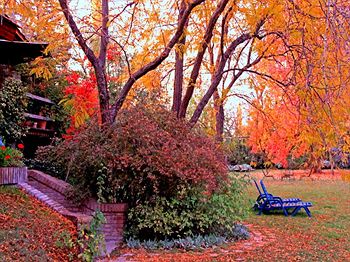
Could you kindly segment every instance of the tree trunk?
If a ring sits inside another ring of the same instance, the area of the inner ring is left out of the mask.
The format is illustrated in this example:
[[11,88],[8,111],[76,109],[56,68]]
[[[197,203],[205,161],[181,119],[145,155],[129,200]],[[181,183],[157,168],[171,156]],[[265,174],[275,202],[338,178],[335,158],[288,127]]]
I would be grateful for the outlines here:
[[249,40],[252,36],[249,34],[242,34],[242,35],[235,39],[229,46],[223,55],[219,64],[217,67],[209,88],[197,106],[190,120],[190,125],[193,126],[196,124],[201,115],[203,111],[203,110],[209,101],[214,92],[217,88],[222,78],[224,69],[226,65],[226,63],[231,54],[233,53],[237,46],[243,43],[247,40]]
[[197,80],[202,63],[205,53],[212,38],[214,29],[217,21],[221,14],[224,10],[229,0],[221,0],[217,8],[210,19],[205,33],[204,38],[201,44],[201,47],[198,52],[194,63],[189,82],[187,86],[186,92],[181,102],[180,112],[178,117],[185,118],[188,106],[193,94],[195,85]]
[[98,90],[100,111],[102,124],[106,124],[109,125],[113,122],[111,117],[110,110],[108,85],[105,73],[105,70],[100,66],[94,67]]
[[[183,79],[184,51],[184,46],[186,42],[186,36],[185,32],[188,24],[188,19],[187,22],[185,26],[183,35],[180,38],[177,44],[177,48],[175,51],[175,74],[174,85],[173,100],[172,111],[175,112],[179,118],[179,114],[182,96],[183,83]],[[181,5],[179,12],[178,25],[178,27],[183,15],[186,8],[186,4],[184,0],[183,2],[182,0]]]
[[223,104],[217,90],[216,90],[213,95],[214,101],[214,105],[216,120],[216,134],[215,138],[217,142],[223,142],[224,121],[225,117],[224,113],[224,109]]

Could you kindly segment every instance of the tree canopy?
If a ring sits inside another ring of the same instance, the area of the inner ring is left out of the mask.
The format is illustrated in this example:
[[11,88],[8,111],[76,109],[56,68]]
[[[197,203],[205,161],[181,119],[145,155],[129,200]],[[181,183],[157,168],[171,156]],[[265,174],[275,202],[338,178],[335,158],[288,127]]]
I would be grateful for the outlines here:
[[[5,4],[10,15],[20,20],[24,31],[30,40],[50,42],[46,52],[51,54],[51,58],[39,58],[34,62],[32,73],[44,77],[50,77],[54,69],[64,71],[71,81],[74,75],[80,75],[70,85],[65,101],[75,107],[76,119],[82,121],[94,114],[100,114],[101,122],[109,125],[115,122],[122,107],[126,107],[141,98],[152,94],[179,118],[185,118],[192,128],[200,122],[212,122],[210,126],[215,127],[216,139],[222,142],[224,131],[225,111],[230,105],[229,99],[234,95],[250,103],[248,125],[249,144],[255,152],[264,151],[270,158],[282,163],[291,155],[296,157],[308,153],[316,158],[335,147],[348,148],[348,103],[350,47],[349,34],[350,2],[333,0],[312,1],[292,0],[279,1],[275,0],[258,1],[252,0],[188,0],[168,1],[164,0],[112,1],[105,0],[77,1],[56,0],[44,1],[20,1],[6,0]],[[243,87],[251,91],[250,95],[239,93],[238,88]]]

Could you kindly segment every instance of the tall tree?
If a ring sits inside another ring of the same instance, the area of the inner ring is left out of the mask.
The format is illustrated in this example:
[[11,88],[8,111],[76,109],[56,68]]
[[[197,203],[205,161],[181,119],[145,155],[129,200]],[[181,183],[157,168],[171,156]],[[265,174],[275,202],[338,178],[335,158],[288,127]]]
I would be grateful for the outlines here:
[[[186,6],[184,10],[175,32],[172,37],[167,43],[161,54],[145,65],[131,73],[129,77],[123,86],[119,95],[114,104],[110,106],[109,99],[109,92],[105,68],[106,58],[106,52],[109,40],[108,28],[109,16],[108,0],[102,0],[102,5],[101,14],[102,18],[100,36],[101,36],[99,53],[98,55],[89,47],[87,39],[85,39],[74,18],[68,6],[67,0],[59,0],[62,10],[71,29],[75,37],[86,56],[92,65],[96,76],[97,85],[99,93],[99,98],[101,114],[103,123],[112,124],[116,117],[134,83],[140,78],[156,68],[169,56],[170,52],[182,35],[187,21],[193,9],[205,0],[197,0],[186,2]],[[125,9],[134,5],[136,5],[136,2],[131,2],[125,6]]]

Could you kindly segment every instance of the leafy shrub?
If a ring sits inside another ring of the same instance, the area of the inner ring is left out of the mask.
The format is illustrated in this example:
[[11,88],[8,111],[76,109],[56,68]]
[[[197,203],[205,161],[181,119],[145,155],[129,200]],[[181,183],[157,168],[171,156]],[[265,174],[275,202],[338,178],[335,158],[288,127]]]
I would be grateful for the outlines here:
[[209,195],[199,191],[198,188],[179,188],[178,195],[169,199],[164,197],[154,198],[156,200],[138,204],[136,207],[130,209],[128,213],[128,220],[126,233],[126,237],[135,237],[142,240],[151,238],[160,239],[168,238],[171,239],[199,234],[215,234],[224,235],[231,238],[234,221],[239,220],[246,215],[248,203],[246,198],[243,194],[246,182],[237,178],[231,178],[229,183],[223,183],[221,189]]
[[[36,169],[63,180],[67,180],[66,173],[67,175],[66,168],[66,164],[65,159],[61,159],[58,155],[54,154],[47,154],[46,152],[48,152],[55,149],[55,146],[60,144],[63,141],[59,139],[54,139],[51,145],[45,147],[45,157],[39,157],[35,159],[26,159],[25,162],[26,166],[31,169]],[[37,154],[40,156],[41,152],[40,146],[38,150],[37,149]],[[73,181],[66,181],[69,182],[73,183]]]
[[[102,224],[106,223],[106,220],[103,214],[99,211],[95,211],[92,219],[89,226],[84,226],[79,229],[77,238],[73,237],[68,231],[64,231],[60,234],[58,239],[55,244],[58,248],[65,248],[74,249],[79,248],[80,252],[77,256],[81,261],[85,261],[90,262],[95,261],[96,258],[101,255],[105,248],[105,242],[103,234],[100,231]],[[72,257],[75,255],[71,252],[68,256]]]
[[126,233],[126,237],[136,237],[142,240],[149,239],[178,238],[182,236],[186,236],[191,235],[197,232],[206,232],[209,219],[202,209],[201,205],[200,194],[193,195],[189,194],[182,197],[180,195],[168,199],[164,197],[158,197],[153,201],[149,201],[142,203],[133,208],[129,209],[128,214],[128,223]]
[[[74,199],[78,201],[91,196],[102,202],[125,202],[129,204],[127,231],[126,237],[132,237],[143,241],[148,240],[152,241],[179,238],[201,234],[222,234],[232,229],[234,221],[239,219],[244,215],[246,208],[243,195],[244,183],[237,179],[228,177],[225,156],[217,144],[198,130],[192,129],[183,121],[178,119],[171,113],[161,108],[150,108],[139,106],[124,110],[119,116],[118,120],[113,126],[107,127],[91,123],[70,139],[53,146],[49,146],[38,150],[38,161],[52,161],[65,172],[65,177],[75,185],[76,191]],[[149,242],[145,245],[154,246],[154,242]]]
[[101,250],[105,249],[105,240],[102,232],[100,232],[102,224],[106,223],[106,219],[103,214],[103,213],[99,211],[94,211],[93,218],[90,223],[89,227],[82,228],[78,233],[78,237],[77,242],[78,245],[83,252],[77,256],[84,261],[90,262],[95,261],[96,258],[102,254]]
[[52,161],[47,159],[45,160],[29,159],[25,159],[24,162],[26,166],[30,169],[33,169],[41,171],[45,173],[63,180],[65,179],[65,172],[62,172],[62,169],[60,165],[55,162]]
[[[81,197],[92,196],[97,197],[97,193],[109,202],[127,202],[133,207],[139,202],[151,201],[155,195],[167,198],[176,195],[179,185],[195,184],[210,191],[218,187],[220,181],[227,179],[226,165],[224,155],[215,143],[197,130],[190,129],[185,122],[177,120],[175,116],[163,109],[151,110],[147,108],[138,108],[134,107],[121,113],[116,123],[111,127],[101,127],[93,123],[83,129],[71,139],[67,140],[56,146],[47,147],[38,151],[38,160],[51,159],[63,164],[62,168],[67,175],[73,178]],[[103,175],[104,183],[101,179],[101,164],[107,168]],[[104,184],[103,191],[98,190],[98,177],[100,185]]]
[[2,85],[0,95],[0,136],[4,138],[7,143],[12,143],[19,139],[26,133],[27,130],[28,129],[21,124],[25,121],[24,113],[26,108],[26,88],[22,84],[20,80],[13,78],[6,78]]

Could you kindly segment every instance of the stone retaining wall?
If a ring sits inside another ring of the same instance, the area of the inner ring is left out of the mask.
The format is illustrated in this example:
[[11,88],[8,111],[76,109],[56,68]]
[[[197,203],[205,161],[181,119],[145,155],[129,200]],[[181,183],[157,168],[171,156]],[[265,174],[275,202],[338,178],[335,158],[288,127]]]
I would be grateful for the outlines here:
[[61,180],[46,174],[40,171],[34,170],[29,170],[28,173],[29,178],[33,180],[35,180],[45,185],[63,195],[65,195],[67,191],[68,190],[72,189],[72,186],[64,181]]
[[126,217],[127,205],[125,204],[105,204],[97,203],[97,200],[91,199],[84,204],[84,213],[91,215],[96,210],[100,210],[104,215],[106,219],[107,223],[103,225],[102,231],[105,235],[106,241],[112,241],[121,242],[122,240],[124,226],[126,221]]

